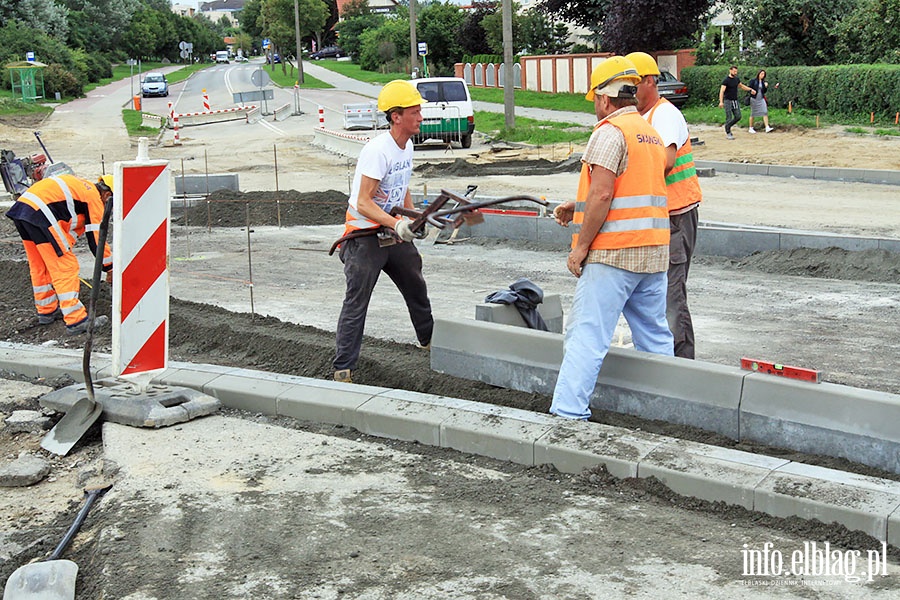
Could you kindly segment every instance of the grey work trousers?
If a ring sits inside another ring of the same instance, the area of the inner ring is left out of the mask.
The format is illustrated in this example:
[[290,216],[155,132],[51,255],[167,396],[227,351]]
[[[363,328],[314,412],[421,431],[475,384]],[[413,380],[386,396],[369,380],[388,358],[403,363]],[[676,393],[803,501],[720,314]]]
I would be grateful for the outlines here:
[[697,236],[698,222],[698,209],[695,208],[683,214],[670,216],[670,262],[667,274],[668,278],[666,318],[674,338],[674,356],[693,359],[695,355],[695,342],[692,321],[687,301],[687,290],[686,283]]
[[334,370],[355,369],[359,358],[369,302],[379,276],[383,270],[397,287],[405,301],[419,343],[424,346],[430,343],[434,325],[426,284],[422,272],[422,259],[413,243],[404,242],[384,247],[379,246],[377,235],[349,239],[341,244],[339,256],[344,265],[346,284],[346,293],[337,326],[336,341],[336,354],[333,364]]

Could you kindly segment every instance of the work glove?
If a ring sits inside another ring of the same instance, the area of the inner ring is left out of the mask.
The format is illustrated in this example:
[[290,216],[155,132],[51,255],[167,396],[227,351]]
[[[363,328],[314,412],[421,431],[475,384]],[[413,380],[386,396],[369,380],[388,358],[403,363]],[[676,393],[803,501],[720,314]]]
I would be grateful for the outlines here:
[[411,242],[415,239],[415,235],[407,221],[403,219],[398,219],[395,223],[394,230],[400,239],[406,242]]

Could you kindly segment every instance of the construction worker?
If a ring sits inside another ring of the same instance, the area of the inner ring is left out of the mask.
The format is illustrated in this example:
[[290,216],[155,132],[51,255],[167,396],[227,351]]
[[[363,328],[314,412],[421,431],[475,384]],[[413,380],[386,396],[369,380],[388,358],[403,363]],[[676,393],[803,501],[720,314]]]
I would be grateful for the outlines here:
[[635,348],[640,351],[669,355],[673,354],[673,338],[666,322],[666,273],[669,257],[669,224],[664,173],[666,153],[659,135],[637,112],[635,94],[640,77],[633,63],[621,56],[612,56],[601,63],[591,73],[591,87],[585,98],[593,102],[598,121],[583,153],[581,174],[575,202],[567,202],[555,207],[554,215],[558,223],[566,227],[571,221],[576,227],[566,267],[578,278],[571,314],[566,333],[564,354],[550,409],[552,414],[571,419],[590,418],[590,398],[614,334],[619,315],[623,313],[631,329]]
[[346,292],[337,326],[334,377],[335,381],[350,382],[359,357],[369,300],[382,270],[390,277],[403,296],[419,343],[429,348],[434,324],[425,281],[422,272],[422,259],[412,242],[414,237],[408,221],[389,214],[392,208],[400,206],[410,209],[414,208],[408,186],[412,173],[413,151],[412,137],[418,133],[422,121],[421,106],[424,100],[414,85],[404,80],[394,80],[385,85],[378,96],[377,108],[385,114],[391,129],[371,140],[363,147],[358,160],[347,209],[345,235],[362,230],[370,230],[376,233],[344,240],[340,246],[339,256],[344,265]]
[[666,99],[660,97],[657,86],[660,73],[657,63],[650,55],[642,52],[634,52],[625,57],[633,62],[642,78],[637,87],[637,109],[659,134],[666,149],[666,186],[670,224],[670,243],[667,298],[667,320],[674,337],[674,356],[691,359],[695,358],[695,345],[692,321],[687,301],[686,282],[696,241],[699,216],[698,206],[703,198],[694,162],[688,126],[682,112]]
[[[49,325],[62,317],[68,334],[74,335],[87,332],[88,314],[79,298],[80,284],[80,264],[72,250],[77,236],[85,234],[91,252],[96,255],[99,229],[106,201],[112,196],[113,180],[112,175],[104,175],[96,183],[71,175],[61,175],[39,180],[21,195],[5,215],[13,220],[22,239],[29,265],[39,325]],[[109,246],[103,248],[103,269],[107,274],[106,280],[111,283],[112,258]],[[94,329],[109,322],[105,315],[94,318]]]

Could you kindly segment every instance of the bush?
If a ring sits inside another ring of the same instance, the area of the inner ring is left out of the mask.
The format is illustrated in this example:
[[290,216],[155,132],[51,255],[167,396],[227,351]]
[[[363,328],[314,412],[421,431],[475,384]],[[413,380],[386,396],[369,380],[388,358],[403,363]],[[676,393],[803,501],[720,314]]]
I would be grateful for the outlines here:
[[51,97],[58,91],[62,97],[79,97],[83,95],[82,86],[77,76],[59,64],[54,63],[47,66],[43,71],[44,90],[47,97]]
[[[796,66],[773,67],[740,66],[738,76],[744,84],[755,77],[760,69],[766,69],[769,88],[766,96],[770,107],[786,108],[789,101],[794,108],[805,108],[831,114],[850,117],[873,112],[883,118],[893,117],[900,102],[900,65],[875,64],[871,65],[843,65],[812,67]],[[727,76],[728,66],[696,66],[682,69],[679,76],[688,86],[690,93],[689,105],[718,104],[718,96],[722,81]],[[780,83],[779,88],[775,88],[775,83]]]

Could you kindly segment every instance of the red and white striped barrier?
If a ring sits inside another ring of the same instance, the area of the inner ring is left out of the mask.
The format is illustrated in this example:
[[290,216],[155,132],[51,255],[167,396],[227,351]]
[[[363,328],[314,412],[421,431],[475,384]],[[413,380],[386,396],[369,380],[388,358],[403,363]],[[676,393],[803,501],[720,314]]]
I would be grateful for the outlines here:
[[173,122],[174,136],[173,145],[180,145],[179,128],[179,115],[175,114],[173,116]]
[[319,127],[324,129],[325,125],[324,116],[324,107],[320,105],[318,107]]
[[197,112],[181,113],[174,115],[182,118],[187,117],[222,114],[246,111],[255,108],[255,105],[249,105],[247,106],[231,108]]
[[168,103],[168,119],[171,123],[173,121],[174,115],[173,103],[170,100]]
[[210,106],[208,94],[206,88],[202,89],[203,99],[203,103],[204,111],[209,112],[210,110]]
[[148,159],[144,140],[136,161],[115,162],[114,219],[117,229],[113,244],[112,368],[114,377],[144,374],[143,378],[149,381],[148,375],[166,368],[168,357],[169,280],[168,273],[170,205],[169,191],[170,175],[168,161]]

